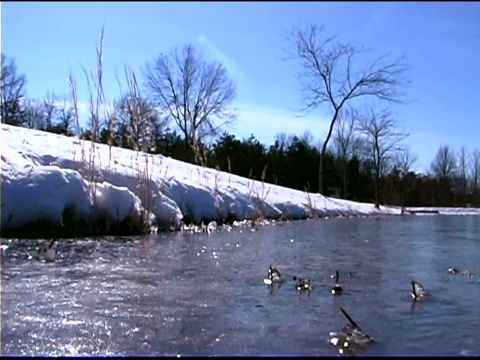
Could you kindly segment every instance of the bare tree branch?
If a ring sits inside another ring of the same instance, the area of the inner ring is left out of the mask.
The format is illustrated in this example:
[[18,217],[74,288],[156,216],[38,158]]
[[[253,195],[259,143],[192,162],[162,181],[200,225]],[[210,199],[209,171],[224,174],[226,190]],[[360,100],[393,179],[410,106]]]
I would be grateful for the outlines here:
[[17,68],[13,58],[7,58],[5,54],[2,51],[1,56],[0,88],[0,108],[1,122],[13,125],[20,125],[23,121],[21,111],[21,102],[23,99],[25,94],[26,78],[24,74],[17,74]]
[[400,172],[402,178],[404,177],[410,172],[413,165],[417,160],[417,155],[411,152],[409,148],[405,147],[398,150],[395,155],[394,164]]
[[467,174],[469,166],[469,155],[467,150],[465,146],[461,146],[461,147],[457,155],[458,163],[458,170],[459,183],[461,198],[462,205],[465,206],[465,201],[467,190]]
[[432,170],[434,175],[439,179],[446,179],[450,177],[455,173],[457,166],[455,156],[451,148],[447,145],[443,145],[439,147],[439,148],[431,165]]
[[431,169],[438,183],[440,190],[440,200],[441,204],[447,204],[449,199],[447,198],[450,194],[453,180],[457,169],[456,157],[452,149],[447,145],[443,145],[439,147],[434,159],[431,164]]
[[[235,87],[223,65],[218,63],[208,63],[203,60],[201,55],[197,53],[192,45],[186,45],[181,49],[177,48],[168,55],[161,54],[151,63],[147,63],[144,72],[146,86],[155,102],[175,123],[185,136],[185,143],[187,154],[192,150],[197,158],[199,143],[207,136],[218,133],[223,126],[235,120],[236,116],[227,106],[232,102],[236,94]],[[214,119],[222,121],[220,125],[215,123]]]
[[48,131],[50,131],[53,127],[53,122],[57,114],[58,109],[57,108],[57,100],[58,100],[56,95],[52,93],[47,93],[46,97],[43,100],[43,107],[44,119],[47,132]]
[[362,147],[361,142],[362,141],[355,133],[357,120],[359,115],[355,109],[343,108],[335,125],[335,133],[332,138],[333,146],[333,153],[337,154],[340,161],[341,175],[343,183],[343,197],[348,198],[348,184],[347,163],[354,156],[359,155],[358,153]]
[[319,171],[319,192],[323,193],[323,159],[336,122],[343,106],[355,98],[368,97],[387,102],[401,102],[404,94],[399,90],[409,82],[404,75],[408,69],[402,58],[389,62],[386,55],[378,58],[362,69],[356,69],[354,65],[360,63],[357,59],[358,55],[368,52],[363,48],[357,47],[349,43],[338,42],[336,36],[323,36],[324,26],[310,25],[303,29],[295,28],[287,35],[290,46],[288,58],[299,60],[300,65],[299,78],[303,105],[302,111],[308,112],[323,105],[327,106],[333,113],[328,132],[321,151]]
[[479,182],[480,172],[480,152],[477,148],[472,152],[471,157],[471,180],[472,192],[475,200],[477,195]]
[[75,118],[74,113],[74,109],[65,96],[63,99],[63,104],[57,108],[57,122],[56,127],[59,132],[65,135],[70,136],[74,133],[71,130],[71,126],[73,123]]
[[30,129],[35,129],[42,130],[46,128],[46,125],[44,119],[44,115],[43,106],[42,102],[38,101],[34,99],[28,99],[24,102],[23,109],[24,107],[24,112],[25,126]]
[[160,116],[157,110],[140,93],[136,76],[134,72],[129,68],[125,66],[124,71],[127,84],[127,91],[123,93],[119,100],[115,105],[115,117],[118,121],[122,132],[121,136],[124,137],[127,143],[121,145],[126,145],[130,148],[135,150],[148,151],[152,150],[155,145],[155,131],[160,122]]
[[412,153],[408,147],[404,147],[395,153],[394,165],[400,173],[401,193],[401,200],[402,214],[406,213],[405,212],[405,200],[408,186],[410,182],[409,174],[413,165],[417,160],[416,154]]
[[397,129],[393,118],[390,112],[386,110],[376,112],[371,109],[366,114],[359,115],[357,130],[364,136],[366,147],[366,157],[373,163],[375,182],[375,207],[379,208],[380,200],[380,179],[385,174],[392,162],[391,160],[395,153],[402,150],[401,142],[409,135]]

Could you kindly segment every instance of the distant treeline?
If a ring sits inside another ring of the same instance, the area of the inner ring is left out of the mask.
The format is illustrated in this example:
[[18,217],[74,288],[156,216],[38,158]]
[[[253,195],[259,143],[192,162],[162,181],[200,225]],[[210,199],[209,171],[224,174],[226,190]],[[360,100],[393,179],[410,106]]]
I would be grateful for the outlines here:
[[[203,165],[212,168],[249,178],[304,191],[318,192],[318,173],[319,151],[310,141],[310,137],[306,134],[300,137],[294,135],[278,137],[274,144],[267,147],[252,135],[247,139],[237,139],[234,134],[225,133],[209,145],[201,144],[204,153]],[[381,204],[402,205],[402,197],[406,206],[480,206],[480,192],[478,181],[466,173],[465,179],[457,167],[453,168],[443,177],[439,174],[419,174],[411,171],[402,176],[401,171],[392,165],[392,169],[381,178]],[[374,202],[374,181],[371,163],[356,155],[346,161],[330,151],[326,155],[324,169],[327,195],[362,202]],[[143,150],[149,153],[162,155],[195,164],[194,156],[186,151],[184,139],[174,130],[168,128],[155,134],[149,147]],[[128,132],[120,125],[115,134],[115,140],[112,145],[133,150],[128,141]],[[67,135],[73,135],[60,119],[52,122],[51,127],[39,127],[38,130]],[[99,142],[107,145],[107,130],[103,127]],[[80,137],[88,140],[92,137],[89,130],[83,130]],[[443,147],[440,151],[446,152],[455,159],[453,152],[447,147]],[[26,126],[26,122],[22,121],[11,125]]]

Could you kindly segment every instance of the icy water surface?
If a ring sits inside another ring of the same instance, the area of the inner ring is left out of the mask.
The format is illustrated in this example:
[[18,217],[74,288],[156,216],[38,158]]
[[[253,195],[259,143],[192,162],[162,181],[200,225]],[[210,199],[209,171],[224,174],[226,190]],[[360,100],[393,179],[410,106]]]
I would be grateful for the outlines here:
[[[365,355],[480,355],[478,333],[480,318],[480,216],[418,216],[401,217],[338,219],[284,223],[252,231],[248,228],[205,234],[160,234],[141,237],[63,240],[59,243],[56,263],[46,263],[29,258],[44,241],[2,239],[2,244],[9,247],[1,253],[1,300],[2,312],[1,351],[3,355],[93,355],[339,355],[338,348],[328,341],[330,332],[338,332],[349,322],[339,309],[344,308],[365,333],[375,339],[360,351]],[[287,281],[279,288],[273,289],[263,283],[270,263],[278,268]],[[412,278],[422,283],[430,295],[425,300],[414,303],[410,295]],[[314,287],[311,292],[297,293],[292,276],[309,277]],[[330,291],[334,283],[330,276],[339,270],[343,295],[333,296]],[[448,273],[449,266],[472,272],[474,277]]]

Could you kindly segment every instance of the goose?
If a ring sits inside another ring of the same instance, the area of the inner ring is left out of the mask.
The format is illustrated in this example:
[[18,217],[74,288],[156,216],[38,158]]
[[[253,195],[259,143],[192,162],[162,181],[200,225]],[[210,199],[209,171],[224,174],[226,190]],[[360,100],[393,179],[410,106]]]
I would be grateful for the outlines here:
[[334,332],[330,332],[330,337],[329,342],[336,346],[339,345],[339,351],[341,354],[346,353],[351,353],[353,354],[362,350],[363,347],[370,342],[374,341],[374,339],[363,331],[358,325],[341,306],[340,309],[349,322],[349,324],[345,325],[339,333]]
[[39,260],[43,260],[46,262],[55,262],[56,258],[56,250],[57,244],[55,239],[53,239],[45,246],[44,247],[39,254],[38,257]]
[[449,273],[454,274],[456,274],[461,271],[459,270],[458,269],[454,267],[450,267],[448,270]]
[[331,292],[334,295],[339,295],[343,293],[343,289],[342,288],[338,283],[339,276],[338,269],[335,274],[335,285],[332,287]]
[[296,281],[295,289],[298,291],[306,291],[310,292],[311,291],[313,287],[311,284],[309,279],[302,278],[298,278],[295,276],[293,276],[293,280]]
[[413,300],[419,300],[424,298],[427,294],[427,293],[424,288],[423,285],[418,282],[414,280],[411,280],[412,290],[411,297],[412,295]]
[[267,285],[271,285],[275,283],[279,284],[279,283],[283,282],[283,280],[281,274],[278,269],[274,268],[271,264],[268,269],[267,278],[264,279],[264,283]]

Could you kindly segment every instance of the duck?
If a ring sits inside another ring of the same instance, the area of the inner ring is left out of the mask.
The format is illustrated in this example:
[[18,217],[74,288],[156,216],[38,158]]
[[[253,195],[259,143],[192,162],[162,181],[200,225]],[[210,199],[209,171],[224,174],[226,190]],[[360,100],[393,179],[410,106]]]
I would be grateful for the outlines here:
[[474,275],[474,274],[467,270],[465,270],[462,274],[465,276],[469,277],[473,277]]
[[271,264],[268,269],[267,278],[264,279],[264,283],[267,285],[271,285],[275,283],[279,284],[279,283],[283,282],[283,280],[281,274],[278,269],[274,268]]
[[38,255],[38,259],[40,260],[44,260],[46,262],[55,262],[56,258],[56,251],[57,243],[55,239],[53,239],[45,246],[44,247]]
[[413,300],[419,300],[424,298],[427,294],[427,293],[424,288],[423,285],[418,282],[414,280],[411,280],[412,290],[411,297],[412,295]]
[[313,288],[313,287],[311,284],[309,279],[301,278],[299,278],[295,276],[293,276],[293,280],[296,281],[295,289],[298,291],[306,291],[310,292]]
[[335,285],[332,287],[331,292],[334,295],[339,295],[343,293],[343,288],[339,285],[338,281],[339,277],[338,269],[335,274]]

